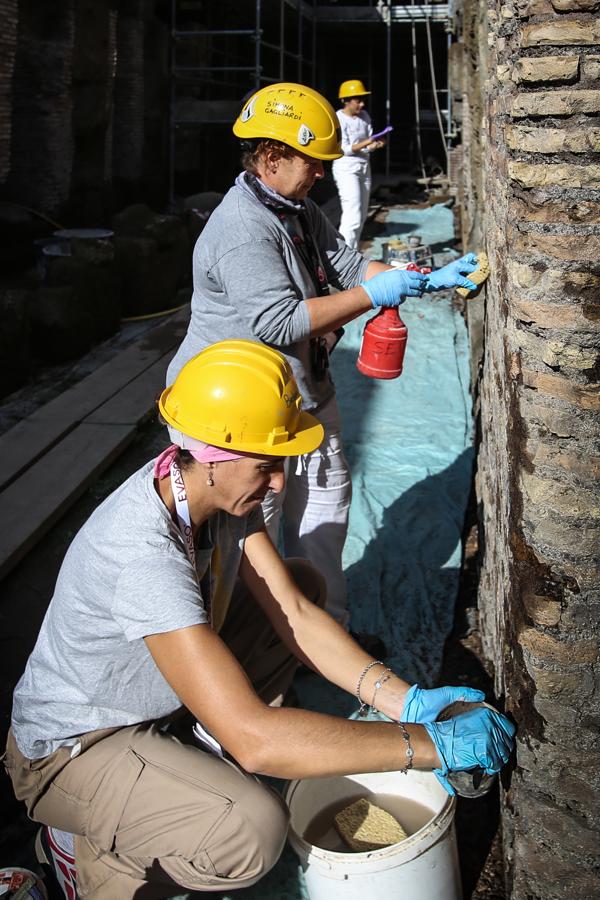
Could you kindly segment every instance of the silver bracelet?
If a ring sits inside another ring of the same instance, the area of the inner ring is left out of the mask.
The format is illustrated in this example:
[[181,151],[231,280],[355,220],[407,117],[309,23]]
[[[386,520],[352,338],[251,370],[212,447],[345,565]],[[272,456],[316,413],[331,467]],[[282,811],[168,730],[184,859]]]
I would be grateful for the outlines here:
[[391,668],[386,668],[382,674],[375,683],[371,703],[371,708],[376,709],[375,703],[376,695],[379,689],[391,678],[392,672]]
[[367,708],[368,704],[362,700],[360,693],[361,686],[365,676],[370,669],[376,665],[384,665],[381,661],[373,660],[363,669],[358,679],[356,690],[356,694],[359,705],[358,715],[363,716],[364,714],[364,710]]
[[399,770],[405,775],[413,766],[414,751],[410,742],[410,735],[403,722],[398,722],[398,724],[405,742],[406,742],[406,752],[407,762],[405,767]]

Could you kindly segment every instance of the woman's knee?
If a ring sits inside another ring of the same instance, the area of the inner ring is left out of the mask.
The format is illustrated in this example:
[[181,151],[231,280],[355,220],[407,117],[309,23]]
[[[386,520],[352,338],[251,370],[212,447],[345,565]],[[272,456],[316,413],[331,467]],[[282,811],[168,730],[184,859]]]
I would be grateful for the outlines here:
[[226,879],[231,886],[251,885],[265,875],[278,861],[284,846],[288,830],[289,814],[283,799],[274,791],[249,777],[246,790],[233,801],[227,815],[213,832],[209,844],[202,849],[202,862],[208,857],[216,877]]

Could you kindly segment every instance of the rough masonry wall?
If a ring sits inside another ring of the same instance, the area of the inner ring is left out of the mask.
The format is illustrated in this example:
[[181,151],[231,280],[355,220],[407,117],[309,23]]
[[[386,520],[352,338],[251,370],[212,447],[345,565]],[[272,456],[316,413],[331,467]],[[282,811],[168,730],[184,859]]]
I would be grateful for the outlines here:
[[116,33],[115,104],[114,109],[113,142],[113,171],[115,178],[134,184],[141,179],[144,138],[144,36],[143,3],[138,0],[129,0],[119,9]]
[[[495,667],[497,690],[519,727],[516,769],[504,781],[503,814],[509,895],[517,900],[588,900],[598,892],[600,860],[600,682],[598,664],[600,596],[599,584],[600,516],[599,393],[600,355],[600,2],[593,0],[519,0],[487,5],[488,32],[484,157],[485,198],[479,208],[492,269],[486,292],[485,355],[480,387],[482,440],[479,457],[478,488],[484,537],[480,595],[482,627],[486,650]],[[464,4],[465,20],[474,4]]]
[[169,65],[169,4],[157,4],[155,0],[55,0],[51,3],[37,0],[0,0],[0,188],[5,198],[75,227],[107,225],[114,210],[130,203],[144,201],[161,208],[166,203],[168,188]]
[[113,117],[114,74],[113,59],[114,51],[114,26],[117,13],[110,8],[112,0],[78,0],[74,7],[75,19],[75,36],[73,54],[72,85],[73,106],[72,127],[74,146],[69,205],[73,220],[80,226],[92,226],[106,219],[110,194],[107,173],[110,173],[111,148],[107,140],[107,133],[111,130]]
[[19,0],[16,56],[12,82],[12,126],[9,182],[12,195],[21,203],[49,213],[57,210],[67,198],[70,191],[73,144],[71,128],[72,104],[71,86],[74,30],[74,14],[71,0],[60,0],[41,6],[34,0]]
[[12,83],[16,50],[17,36],[18,4],[17,0],[0,0],[0,21],[2,25],[0,32],[0,184],[5,180],[10,168],[10,150],[12,115]]
[[[475,0],[467,0],[457,12],[453,27],[462,39],[451,44],[449,54],[448,86],[452,99],[453,118],[460,129],[462,140],[450,153],[450,179],[457,192],[456,212],[464,248],[476,251],[485,246],[485,195],[483,159],[486,147],[486,121],[485,112],[487,76],[487,19],[485,5]],[[485,302],[485,294],[481,293],[466,304],[465,313],[467,319],[471,362],[471,383],[477,384],[483,349],[483,337]]]

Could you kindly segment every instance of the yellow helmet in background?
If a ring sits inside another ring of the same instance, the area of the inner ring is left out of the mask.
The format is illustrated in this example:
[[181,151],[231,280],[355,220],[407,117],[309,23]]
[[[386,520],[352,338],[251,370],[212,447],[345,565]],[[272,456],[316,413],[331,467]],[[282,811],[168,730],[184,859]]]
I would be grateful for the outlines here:
[[313,158],[324,160],[333,160],[342,157],[340,129],[336,114],[328,100],[310,87],[293,83],[278,83],[258,89],[246,102],[233,126],[234,135],[242,139],[272,139],[277,140]]
[[347,98],[370,95],[372,93],[366,90],[363,81],[356,79],[351,80],[347,80],[342,83],[339,88],[338,97],[340,99]]
[[178,375],[174,383],[163,391],[158,403],[161,415],[173,431],[205,443],[231,450],[269,456],[293,456],[310,452],[318,447],[324,436],[323,426],[315,417],[301,410],[302,400],[289,363],[278,351],[258,342],[237,339],[222,341],[211,345],[187,362]]

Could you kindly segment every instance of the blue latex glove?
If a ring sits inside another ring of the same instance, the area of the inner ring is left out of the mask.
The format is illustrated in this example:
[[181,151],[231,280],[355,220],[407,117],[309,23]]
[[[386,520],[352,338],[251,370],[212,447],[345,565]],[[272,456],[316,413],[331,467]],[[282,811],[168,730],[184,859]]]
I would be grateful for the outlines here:
[[399,717],[400,721],[406,723],[423,723],[435,721],[442,710],[451,704],[458,701],[473,702],[481,702],[486,698],[482,691],[468,687],[450,687],[446,686],[428,690],[420,688],[417,684],[411,686],[406,695],[403,708]]
[[436,748],[441,764],[434,772],[449,794],[455,794],[454,789],[445,776],[451,771],[464,771],[480,767],[489,775],[499,771],[508,760],[514,745],[515,726],[503,715],[486,707],[480,707],[444,722],[426,723],[424,725]]
[[412,270],[405,270],[391,269],[377,275],[360,285],[367,293],[374,308],[381,307],[396,307],[403,303],[407,296],[420,297],[425,289],[428,276]]
[[469,253],[464,256],[429,274],[427,278],[426,292],[431,292],[447,288],[462,287],[474,290],[477,286],[471,281],[463,276],[477,270],[477,256],[473,253]]

